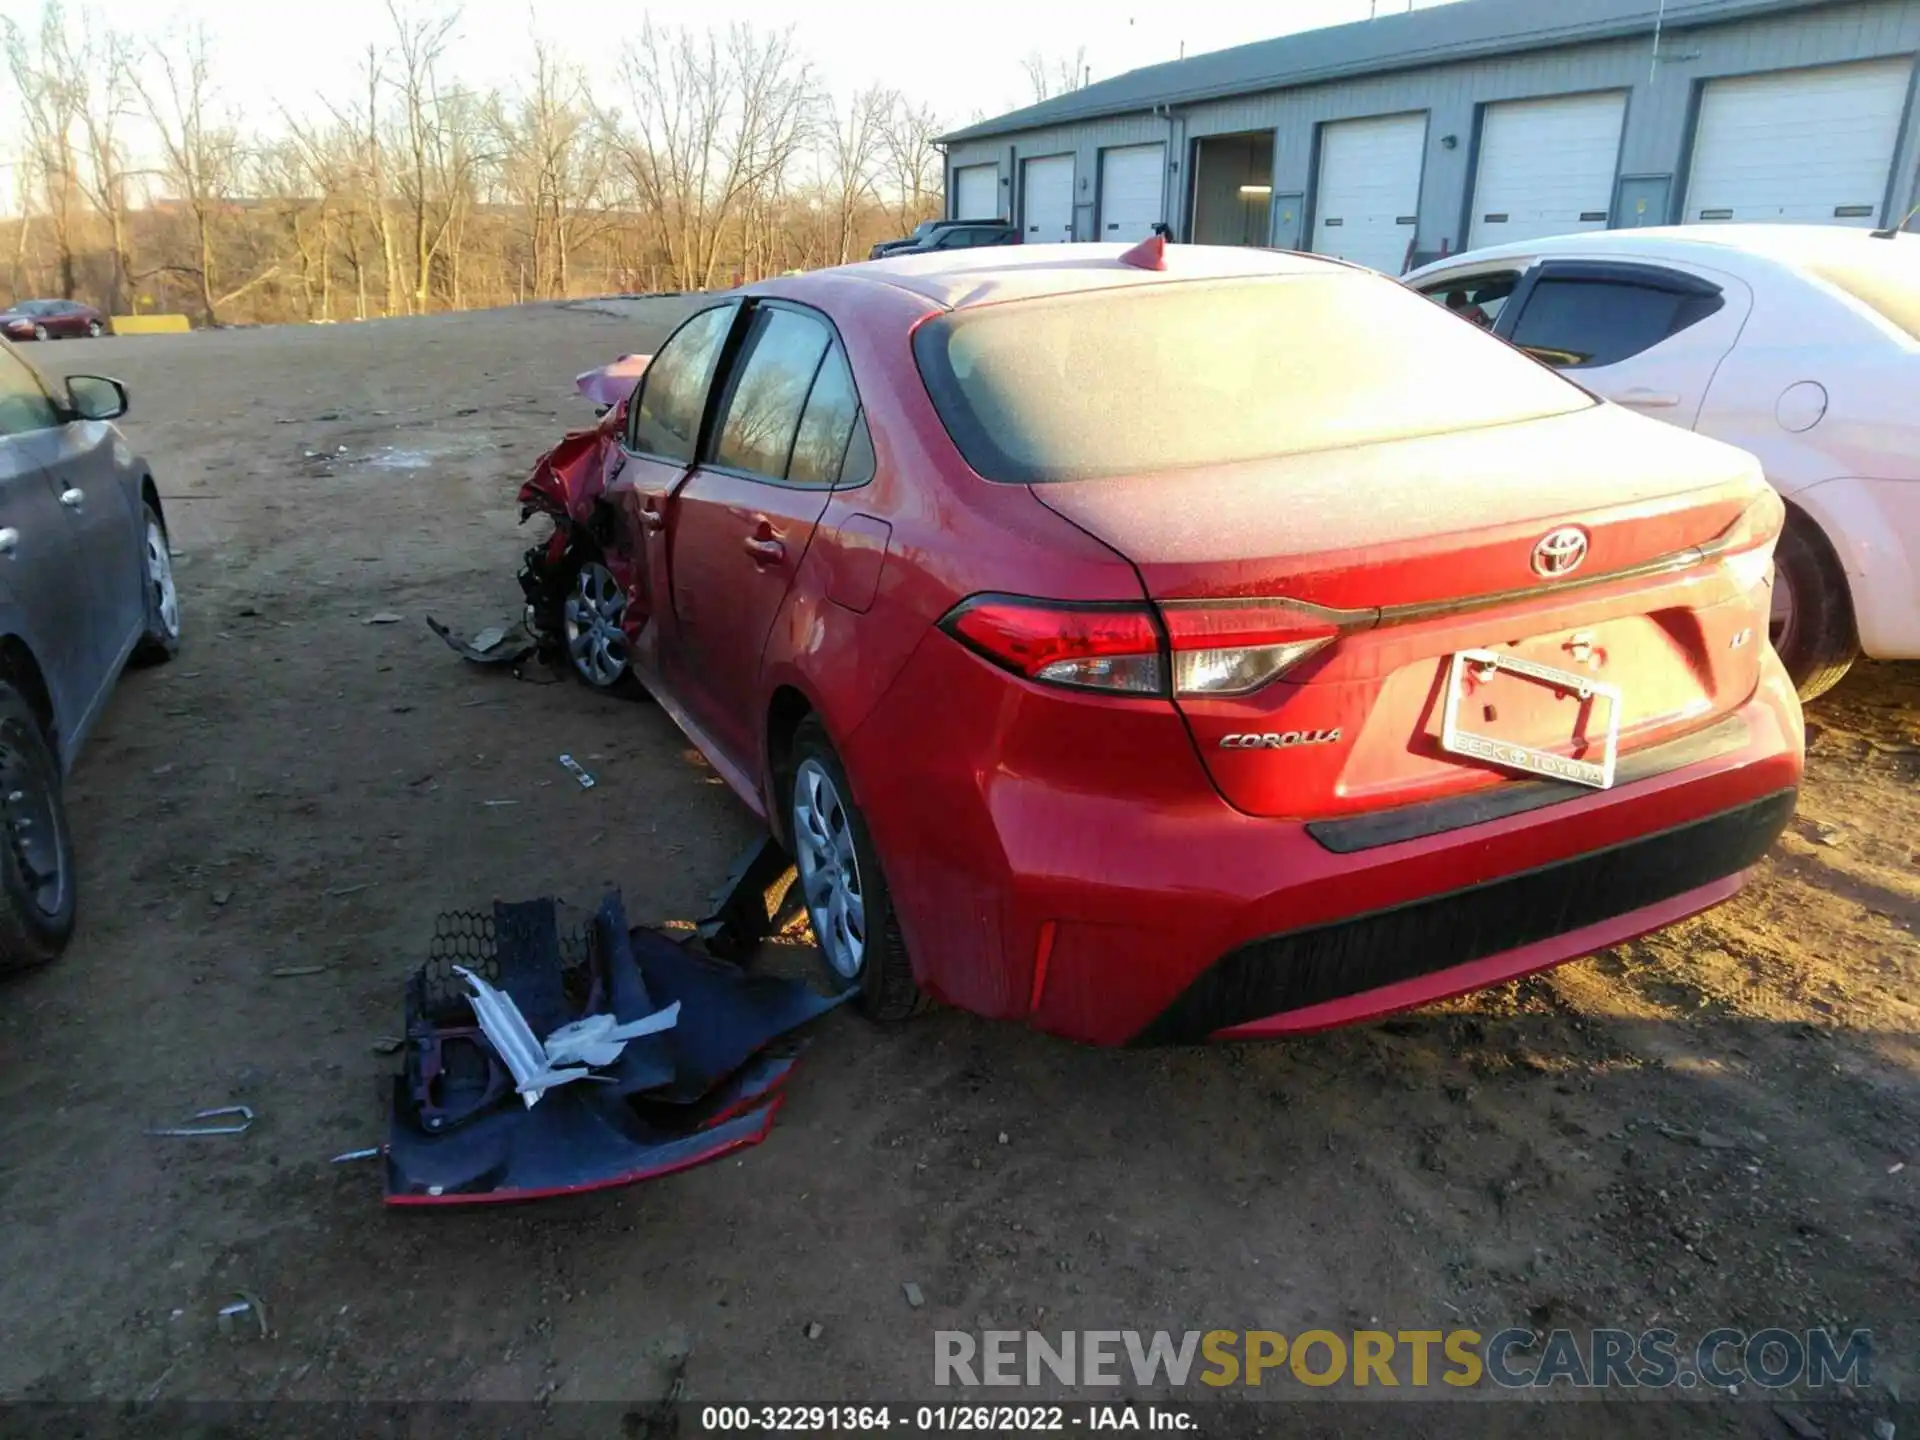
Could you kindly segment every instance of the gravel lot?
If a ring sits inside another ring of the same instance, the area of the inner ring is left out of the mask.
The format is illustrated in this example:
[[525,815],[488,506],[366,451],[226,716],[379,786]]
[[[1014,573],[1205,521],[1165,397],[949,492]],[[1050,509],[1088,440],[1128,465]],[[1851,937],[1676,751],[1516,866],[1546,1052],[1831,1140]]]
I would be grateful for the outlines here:
[[[639,1407],[678,1384],[691,1401],[927,1398],[935,1328],[1454,1328],[1867,1326],[1875,1332],[1876,1384],[1816,1413],[1828,1436],[1867,1435],[1920,1387],[1920,849],[1920,666],[1866,666],[1810,711],[1810,775],[1792,828],[1739,899],[1699,921],[1530,981],[1381,1024],[1274,1046],[1109,1054],[943,1011],[891,1033],[838,1013],[819,1026],[770,1141],[734,1159],[625,1192],[528,1207],[419,1215],[382,1210],[375,1165],[329,1165],[328,1156],[379,1140],[403,975],[423,956],[434,913],[553,891],[586,903],[617,882],[637,922],[689,921],[754,831],[749,817],[658,710],[463,667],[420,623],[427,613],[466,630],[517,617],[515,487],[539,451],[590,413],[570,389],[574,372],[658,342],[680,302],[658,301],[44,346],[31,356],[53,372],[107,371],[133,387],[129,437],[152,458],[176,536],[188,645],[174,665],[128,676],[71,784],[84,893],[78,938],[60,965],[0,986],[0,1398],[198,1400],[389,1398],[622,1401],[591,1433],[639,1433]],[[1634,1434],[1789,1435],[1771,1397],[1707,1398],[1639,1407]],[[144,1126],[224,1102],[253,1105],[260,1120],[240,1139],[149,1140]],[[1459,1407],[1366,1413],[1379,1434],[1487,1431]],[[265,1303],[269,1340],[222,1336],[214,1312],[241,1290]],[[583,793],[554,762],[562,750],[584,759],[601,784]]]

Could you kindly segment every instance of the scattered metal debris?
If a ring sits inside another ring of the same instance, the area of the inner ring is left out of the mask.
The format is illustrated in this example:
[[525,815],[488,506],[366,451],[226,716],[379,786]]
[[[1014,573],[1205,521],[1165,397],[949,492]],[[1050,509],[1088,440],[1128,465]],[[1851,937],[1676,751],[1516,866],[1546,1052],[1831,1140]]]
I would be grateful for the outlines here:
[[905,1282],[902,1287],[905,1298],[910,1307],[917,1309],[924,1305],[924,1297],[918,1284],[914,1282]]
[[367,618],[363,623],[367,625],[384,625],[401,623],[404,617],[396,612],[379,612]]
[[224,1335],[234,1335],[242,1317],[251,1316],[258,1326],[260,1339],[265,1340],[270,1336],[264,1305],[259,1299],[248,1292],[236,1291],[236,1299],[221,1307],[217,1313],[219,1327]]
[[486,807],[493,808],[512,806],[519,804],[518,800],[506,799],[495,799],[482,802]]
[[338,1164],[376,1158],[384,1153],[384,1147],[378,1146],[373,1146],[349,1151],[333,1156],[329,1163]]
[[324,965],[311,964],[276,967],[271,973],[271,978],[301,978],[325,973],[328,967]]
[[[255,1117],[253,1110],[245,1104],[204,1109],[188,1117],[185,1123],[175,1126],[150,1128],[147,1133],[156,1137],[181,1137],[186,1138],[243,1134],[249,1129]],[[230,1116],[240,1117],[238,1124],[216,1125],[199,1123],[222,1119]]]
[[375,1054],[390,1055],[398,1053],[405,1045],[405,1038],[394,1036],[381,1036],[373,1042],[370,1047]]
[[425,619],[428,627],[445,643],[464,659],[476,665],[495,667],[517,666],[533,654],[537,646],[530,637],[510,643],[508,627],[492,626],[479,631],[470,641],[462,641],[447,627],[430,616]]
[[329,898],[340,898],[364,892],[371,887],[371,882],[327,889],[325,893]]
[[558,759],[560,765],[574,775],[583,789],[593,789],[597,782],[594,776],[586,770],[569,754],[561,754]]

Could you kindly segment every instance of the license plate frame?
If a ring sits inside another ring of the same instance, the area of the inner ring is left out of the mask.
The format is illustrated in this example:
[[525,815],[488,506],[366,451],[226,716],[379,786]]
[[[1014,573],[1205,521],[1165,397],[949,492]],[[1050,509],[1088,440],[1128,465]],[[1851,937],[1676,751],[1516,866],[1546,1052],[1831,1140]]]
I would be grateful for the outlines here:
[[[1535,777],[1562,780],[1598,790],[1611,789],[1615,779],[1622,708],[1620,688],[1587,676],[1487,649],[1466,649],[1451,656],[1440,739],[1442,750]],[[1600,761],[1577,759],[1471,731],[1461,726],[1459,716],[1465,674],[1470,668],[1487,672],[1505,672],[1572,694],[1583,701],[1605,700],[1607,715]]]

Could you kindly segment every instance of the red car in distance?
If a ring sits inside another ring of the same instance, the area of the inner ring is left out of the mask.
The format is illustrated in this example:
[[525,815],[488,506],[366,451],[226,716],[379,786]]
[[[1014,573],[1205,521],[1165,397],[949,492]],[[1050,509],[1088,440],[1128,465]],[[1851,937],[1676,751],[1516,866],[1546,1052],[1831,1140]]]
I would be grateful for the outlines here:
[[1095,1043],[1177,1042],[1301,1032],[1435,1000],[1589,953],[1695,913],[1730,896],[1790,818],[1803,761],[1801,710],[1765,637],[1781,503],[1747,454],[1618,409],[1389,280],[1339,262],[1254,250],[1160,245],[1083,245],[913,255],[779,279],[712,299],[657,350],[628,406],[603,492],[569,494],[561,527],[578,585],[566,614],[573,652],[630,669],[794,855],[822,956],[874,1017],[904,1018],[926,997]]
[[0,335],[15,342],[64,338],[98,337],[108,329],[108,319],[98,311],[80,302],[60,299],[18,301],[0,313]]

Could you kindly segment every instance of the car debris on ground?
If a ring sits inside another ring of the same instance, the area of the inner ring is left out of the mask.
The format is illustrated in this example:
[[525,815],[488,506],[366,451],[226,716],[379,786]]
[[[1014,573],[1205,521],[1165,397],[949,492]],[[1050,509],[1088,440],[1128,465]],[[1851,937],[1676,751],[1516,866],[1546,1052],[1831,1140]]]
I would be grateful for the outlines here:
[[767,1053],[772,1043],[841,1003],[793,980],[748,973],[650,929],[628,927],[620,895],[614,891],[582,932],[563,936],[554,899],[495,905],[491,916],[460,912],[439,917],[432,958],[407,981],[403,1071],[394,1078],[385,1168],[388,1205],[458,1204],[530,1199],[629,1184],[703,1163],[766,1138],[795,1058]]
[[[192,1138],[243,1134],[249,1129],[255,1118],[253,1110],[244,1104],[205,1109],[195,1112],[182,1124],[164,1127],[150,1127],[147,1133],[151,1136],[166,1138]],[[221,1124],[206,1123],[227,1118],[238,1117],[233,1123]]]

